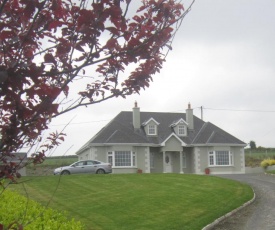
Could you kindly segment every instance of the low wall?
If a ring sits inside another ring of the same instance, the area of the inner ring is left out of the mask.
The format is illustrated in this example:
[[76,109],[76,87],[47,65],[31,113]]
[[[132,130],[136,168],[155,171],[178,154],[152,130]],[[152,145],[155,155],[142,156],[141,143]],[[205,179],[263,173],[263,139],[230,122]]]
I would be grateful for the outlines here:
[[266,171],[261,167],[252,167],[254,168],[250,167],[245,167],[245,172],[246,174],[257,173],[263,173]]

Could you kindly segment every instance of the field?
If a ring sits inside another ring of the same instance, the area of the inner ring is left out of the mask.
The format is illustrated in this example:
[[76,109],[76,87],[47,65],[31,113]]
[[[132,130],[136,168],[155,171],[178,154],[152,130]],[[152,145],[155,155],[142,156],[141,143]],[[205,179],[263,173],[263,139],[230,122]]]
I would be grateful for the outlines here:
[[258,148],[254,150],[248,149],[245,150],[245,158],[246,166],[255,167],[259,167],[262,160],[263,161],[265,159],[272,158],[270,159],[275,159],[275,149],[271,148]]
[[86,225],[87,229],[106,230],[142,229],[144,230],[189,229],[193,230],[200,229],[231,210],[236,208],[252,198],[253,194],[250,187],[238,182],[211,176],[201,175],[159,174],[109,174],[107,175],[84,175],[29,177],[20,178],[22,183],[15,185],[10,185],[11,189],[16,190],[46,206],[59,210],[66,210],[70,216],[80,221]]
[[72,155],[70,156],[64,156],[48,157],[42,164],[38,164],[34,166],[32,165],[28,165],[27,168],[27,175],[30,176],[40,176],[51,175],[53,174],[53,170],[58,167],[69,165],[77,161],[78,161],[78,157],[76,155]]

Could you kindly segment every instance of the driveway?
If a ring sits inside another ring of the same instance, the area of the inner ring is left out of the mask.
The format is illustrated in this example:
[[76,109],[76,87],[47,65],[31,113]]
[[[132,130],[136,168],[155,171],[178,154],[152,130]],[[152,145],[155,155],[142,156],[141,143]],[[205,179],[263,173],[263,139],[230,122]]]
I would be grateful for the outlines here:
[[240,210],[240,211],[219,223],[219,224],[212,228],[214,230],[275,230],[275,220],[274,216],[275,212],[275,176],[271,175],[261,174],[243,174],[241,175],[221,175],[221,177],[228,178],[246,183],[250,185],[254,190],[256,197],[255,201],[251,204]]

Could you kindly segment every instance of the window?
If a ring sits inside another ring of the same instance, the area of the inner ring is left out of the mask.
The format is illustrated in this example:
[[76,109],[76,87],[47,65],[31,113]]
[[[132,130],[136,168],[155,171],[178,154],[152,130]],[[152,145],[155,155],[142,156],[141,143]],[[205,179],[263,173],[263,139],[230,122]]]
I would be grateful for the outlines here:
[[229,166],[233,165],[233,156],[231,152],[229,151],[212,151],[210,152],[209,153],[209,165],[212,166]]
[[132,166],[135,166],[136,158],[135,152],[133,152],[132,157]]
[[185,126],[183,125],[179,125],[178,128],[178,135],[181,136],[185,135]]
[[148,135],[156,135],[156,125],[148,125]]
[[186,168],[186,154],[184,151],[182,154],[182,168]]
[[94,164],[93,161],[87,161],[87,165],[93,165]]
[[131,152],[127,151],[116,151],[115,154],[115,166],[131,166]]
[[108,152],[108,163],[112,165],[113,165],[113,152]]
[[136,164],[136,156],[135,152],[127,151],[116,151],[112,152],[108,152],[108,163],[109,163],[114,167],[134,167]]
[[85,161],[81,161],[76,163],[73,165],[77,167],[78,166],[82,166],[87,165],[87,162]]
[[154,153],[152,152],[150,152],[150,168],[154,168]]
[[209,152],[209,165],[214,165],[214,152]]

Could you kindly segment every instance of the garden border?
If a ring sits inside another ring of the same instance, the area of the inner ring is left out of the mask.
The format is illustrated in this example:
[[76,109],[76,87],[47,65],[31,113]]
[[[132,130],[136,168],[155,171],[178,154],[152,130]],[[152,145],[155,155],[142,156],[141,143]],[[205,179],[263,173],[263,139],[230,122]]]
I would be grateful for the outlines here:
[[231,216],[245,207],[251,204],[255,201],[256,195],[253,188],[252,189],[254,194],[253,198],[239,207],[224,215],[220,217],[214,221],[203,228],[201,229],[204,230],[209,230],[222,221],[227,218]]

